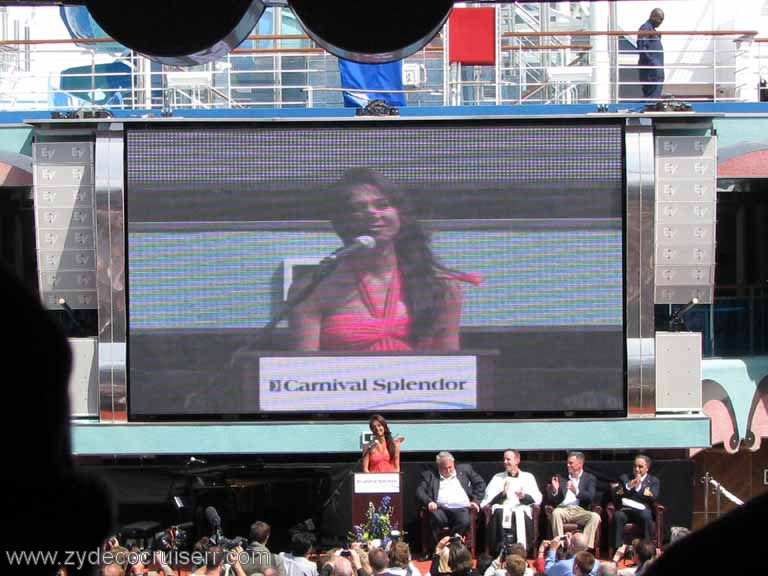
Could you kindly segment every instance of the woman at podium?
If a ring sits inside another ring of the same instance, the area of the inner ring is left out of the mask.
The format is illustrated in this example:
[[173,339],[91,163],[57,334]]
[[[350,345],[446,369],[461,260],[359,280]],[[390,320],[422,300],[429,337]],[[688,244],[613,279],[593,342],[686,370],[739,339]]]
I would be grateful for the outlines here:
[[369,421],[369,427],[374,436],[373,441],[363,449],[362,468],[364,473],[375,473],[400,472],[400,437],[397,442],[393,438],[386,421],[382,415],[373,415]]
[[[311,294],[292,309],[289,322],[294,348],[298,350],[379,351],[435,350],[452,351],[459,349],[459,324],[462,299],[460,281],[478,282],[476,277],[450,270],[439,263],[431,251],[428,235],[416,217],[404,190],[374,170],[367,168],[356,168],[348,171],[331,189],[327,201],[331,223],[346,247],[335,257],[333,270],[317,284]],[[312,274],[306,274],[294,280],[288,295],[288,302],[298,299],[313,282]]]

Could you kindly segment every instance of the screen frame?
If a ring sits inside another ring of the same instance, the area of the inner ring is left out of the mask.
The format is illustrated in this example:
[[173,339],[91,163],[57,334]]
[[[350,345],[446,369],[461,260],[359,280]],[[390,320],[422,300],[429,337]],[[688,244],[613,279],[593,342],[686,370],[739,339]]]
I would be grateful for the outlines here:
[[[609,410],[497,411],[444,411],[422,412],[388,410],[382,412],[388,418],[403,420],[417,418],[432,421],[451,419],[471,421],[483,421],[503,419],[545,420],[555,418],[607,418],[626,417],[629,411],[628,368],[628,283],[629,279],[628,260],[628,204],[626,123],[624,118],[598,118],[573,115],[560,118],[499,116],[466,118],[438,117],[419,117],[376,119],[329,118],[311,119],[290,119],[242,121],[175,121],[172,126],[151,122],[133,122],[124,124],[123,141],[123,155],[124,215],[128,210],[128,132],[133,129],[155,129],[188,127],[216,129],[274,127],[276,123],[286,123],[286,129],[322,125],[332,127],[349,127],[351,123],[359,123],[367,127],[391,127],[393,123],[406,122],[411,126],[431,126],[442,124],[475,126],[498,125],[530,126],[553,125],[577,126],[614,125],[621,128],[621,195],[622,336],[623,340],[621,373],[623,410]],[[128,256],[128,222],[126,217],[122,238],[125,262],[125,321],[127,408],[128,421],[136,422],[263,421],[338,421],[354,419],[367,419],[367,415],[357,416],[358,412],[268,412],[229,414],[216,413],[135,414],[131,408],[131,348],[129,339],[130,331],[130,278]],[[456,219],[452,220],[422,220],[429,229],[442,230],[452,227],[448,222],[458,222],[466,225],[504,229],[503,220]],[[327,222],[317,221],[307,222],[301,221],[302,225],[330,228]],[[298,226],[294,221],[285,223],[286,228]],[[473,332],[473,327],[465,327],[462,331]],[[436,357],[442,354],[437,352],[428,354]],[[221,328],[211,332],[222,332]]]

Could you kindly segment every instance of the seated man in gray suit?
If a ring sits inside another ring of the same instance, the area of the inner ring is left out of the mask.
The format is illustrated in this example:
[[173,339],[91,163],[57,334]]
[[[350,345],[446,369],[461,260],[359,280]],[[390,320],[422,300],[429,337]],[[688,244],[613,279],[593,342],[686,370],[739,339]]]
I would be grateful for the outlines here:
[[432,536],[431,546],[434,547],[439,539],[441,531],[447,527],[449,534],[466,534],[470,526],[470,509],[479,511],[479,503],[483,497],[486,486],[485,481],[473,469],[469,464],[455,464],[455,460],[451,453],[443,451],[436,455],[437,474],[431,470],[423,472],[417,491],[417,498],[421,505],[428,511]]

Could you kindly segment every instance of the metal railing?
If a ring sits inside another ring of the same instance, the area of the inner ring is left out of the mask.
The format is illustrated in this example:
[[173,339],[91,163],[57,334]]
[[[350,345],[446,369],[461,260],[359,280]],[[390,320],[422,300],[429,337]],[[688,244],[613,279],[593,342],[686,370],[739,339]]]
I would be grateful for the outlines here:
[[707,471],[704,476],[700,479],[700,483],[704,485],[704,505],[705,523],[709,523],[710,519],[710,507],[709,498],[711,493],[715,496],[716,500],[715,515],[715,520],[721,516],[721,497],[725,497],[729,501],[739,507],[745,503],[729,491],[711,476]]
[[[276,35],[252,35],[248,39],[259,47],[238,48],[223,59],[204,66],[181,69],[159,65],[135,53],[103,54],[94,45],[113,41],[107,37],[75,42],[69,39],[0,41],[0,110],[60,110],[92,106],[144,110],[190,107],[211,109],[243,107],[329,107],[343,104],[336,58],[314,45],[304,34]],[[639,100],[641,83],[637,78],[637,51],[623,39],[636,37],[637,32],[612,31],[498,32],[497,66],[463,66],[450,63],[445,47],[449,30],[445,30],[424,49],[403,61],[412,81],[404,89],[409,106],[471,104],[630,102]],[[768,74],[768,44],[753,31],[665,31],[662,36],[682,38],[685,45],[666,49],[666,94],[686,100],[757,101],[759,81]],[[103,72],[104,65],[115,62],[126,64],[122,72]],[[603,51],[598,37],[614,38]],[[79,71],[63,72],[78,65]]]

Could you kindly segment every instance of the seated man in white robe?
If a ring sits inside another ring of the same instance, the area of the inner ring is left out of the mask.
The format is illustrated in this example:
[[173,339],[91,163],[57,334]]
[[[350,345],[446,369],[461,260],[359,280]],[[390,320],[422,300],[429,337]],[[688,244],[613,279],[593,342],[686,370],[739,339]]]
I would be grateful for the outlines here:
[[533,545],[533,535],[532,504],[541,504],[542,494],[533,475],[520,470],[520,453],[513,449],[507,449],[503,455],[504,471],[494,475],[487,487],[480,507],[490,506],[493,514],[489,528],[489,536],[492,556],[497,556],[506,537],[524,545],[528,551]]

